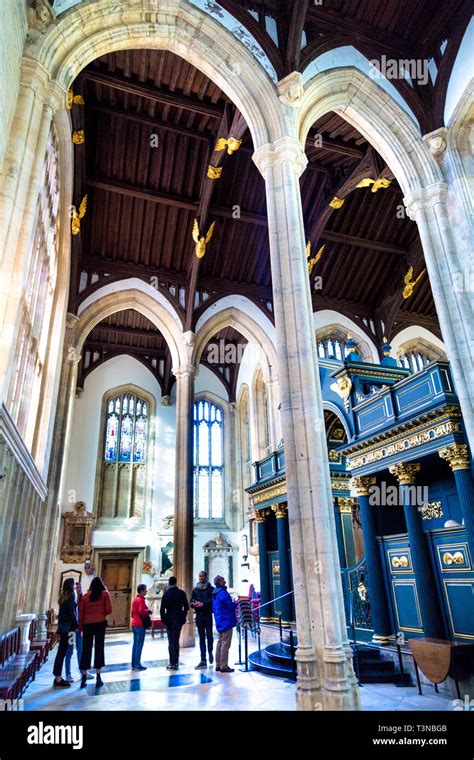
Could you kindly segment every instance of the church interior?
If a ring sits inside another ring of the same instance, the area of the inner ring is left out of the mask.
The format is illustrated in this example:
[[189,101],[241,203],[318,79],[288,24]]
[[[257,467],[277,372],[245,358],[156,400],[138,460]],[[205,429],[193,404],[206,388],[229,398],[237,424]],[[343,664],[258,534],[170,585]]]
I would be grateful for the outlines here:
[[[0,699],[7,710],[20,698],[25,710],[193,709],[252,710],[449,710],[469,699],[474,683],[473,291],[473,154],[472,4],[465,0],[351,0],[324,0],[2,0],[0,66],[2,93],[0,232]],[[231,648],[241,667],[224,685],[216,673],[195,674],[197,633],[191,611],[181,633],[182,674],[168,676],[160,603],[172,575],[189,597],[201,570],[212,580],[222,575],[236,604],[238,625]],[[59,595],[65,579],[72,578],[86,591],[98,575],[110,593],[103,691],[53,693],[51,678]],[[141,694],[129,667],[130,611],[138,584],[146,584],[153,626],[146,640]]]

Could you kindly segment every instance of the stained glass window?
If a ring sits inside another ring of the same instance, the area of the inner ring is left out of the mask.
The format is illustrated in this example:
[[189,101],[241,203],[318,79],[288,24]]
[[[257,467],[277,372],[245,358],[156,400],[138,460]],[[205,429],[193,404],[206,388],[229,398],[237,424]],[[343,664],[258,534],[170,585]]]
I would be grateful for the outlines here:
[[105,428],[104,460],[108,462],[129,462],[146,463],[146,450],[148,423],[148,404],[142,399],[128,393],[121,396],[111,397],[107,403],[107,414]]
[[195,403],[194,408],[194,514],[196,518],[205,519],[221,519],[223,515],[223,413],[221,408],[205,399]]

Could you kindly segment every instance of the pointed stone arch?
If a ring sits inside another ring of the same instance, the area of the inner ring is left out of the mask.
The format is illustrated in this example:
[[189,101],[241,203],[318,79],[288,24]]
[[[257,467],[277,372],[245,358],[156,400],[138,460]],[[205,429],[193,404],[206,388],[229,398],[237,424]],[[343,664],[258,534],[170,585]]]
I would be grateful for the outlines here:
[[26,58],[44,75],[44,71],[65,93],[81,70],[90,62],[108,52],[140,48],[169,50],[195,66],[225,92],[239,108],[249,126],[255,146],[270,142],[285,133],[286,121],[285,109],[280,104],[275,86],[269,76],[244,45],[228,30],[203,11],[190,3],[177,0],[148,0],[144,3],[133,0],[98,0],[97,2],[80,4],[61,14],[54,25],[43,35],[26,49]]
[[127,289],[100,296],[100,291],[94,295],[98,296],[82,310],[80,315],[69,333],[68,350],[73,349],[78,355],[88,335],[96,324],[111,314],[128,309],[133,309],[149,319],[160,331],[165,339],[170,351],[174,368],[187,364],[184,340],[177,322],[163,304],[148,294],[136,289]]
[[315,76],[305,85],[297,127],[300,144],[304,146],[309,130],[316,120],[332,110],[355,127],[381,155],[394,173],[405,195],[409,193],[444,181],[441,169],[422,138],[419,129],[403,109],[374,81],[355,68],[349,67],[325,71]]

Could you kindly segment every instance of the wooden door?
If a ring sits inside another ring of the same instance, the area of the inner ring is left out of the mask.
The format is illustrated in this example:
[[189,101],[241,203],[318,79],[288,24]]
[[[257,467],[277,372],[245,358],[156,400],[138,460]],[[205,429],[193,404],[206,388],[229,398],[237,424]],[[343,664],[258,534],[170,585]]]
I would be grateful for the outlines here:
[[104,583],[109,591],[112,603],[112,612],[108,617],[109,628],[129,628],[130,624],[130,619],[132,571],[133,560],[124,558],[111,559],[103,560],[102,567],[102,576]]

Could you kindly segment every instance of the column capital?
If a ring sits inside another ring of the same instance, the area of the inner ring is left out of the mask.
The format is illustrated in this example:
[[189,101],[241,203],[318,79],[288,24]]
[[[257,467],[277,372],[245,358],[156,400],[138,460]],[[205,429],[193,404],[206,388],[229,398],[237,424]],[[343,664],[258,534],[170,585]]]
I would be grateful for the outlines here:
[[274,512],[277,519],[287,518],[287,504],[283,503],[279,503],[281,504],[275,504],[271,505],[271,510]]
[[416,478],[416,474],[420,471],[421,467],[420,463],[416,462],[402,463],[404,462],[389,466],[389,472],[396,477],[400,485],[411,485],[415,483]]
[[440,457],[448,462],[452,471],[469,469],[469,454],[467,444],[454,443],[438,451]]
[[362,477],[354,477],[352,480],[352,484],[358,496],[369,496],[369,491],[370,487],[376,484],[376,480],[375,476],[364,476]]
[[301,176],[308,162],[306,155],[303,150],[299,141],[295,138],[287,136],[278,139],[274,142],[263,145],[256,149],[253,155],[253,160],[263,177],[268,167],[277,167],[282,165],[284,161],[291,161],[298,176]]
[[336,506],[339,512],[344,513],[348,513],[352,512],[352,499],[349,497],[337,497],[337,502]]
[[172,368],[172,372],[174,376],[178,379],[185,377],[187,378],[194,377],[196,373],[196,369],[194,365],[190,364],[185,365],[181,365],[175,368]]
[[255,519],[257,523],[265,523],[266,520],[270,513],[270,509],[268,508],[264,508],[266,509],[256,510],[255,513]]
[[415,221],[420,210],[432,208],[436,204],[446,202],[448,187],[447,183],[442,182],[438,182],[425,188],[418,188],[408,193],[404,196],[403,201],[409,218]]

